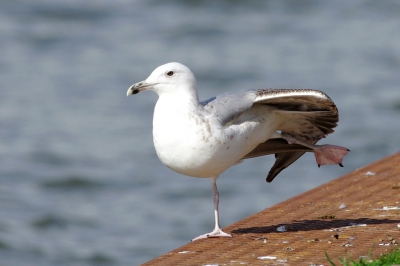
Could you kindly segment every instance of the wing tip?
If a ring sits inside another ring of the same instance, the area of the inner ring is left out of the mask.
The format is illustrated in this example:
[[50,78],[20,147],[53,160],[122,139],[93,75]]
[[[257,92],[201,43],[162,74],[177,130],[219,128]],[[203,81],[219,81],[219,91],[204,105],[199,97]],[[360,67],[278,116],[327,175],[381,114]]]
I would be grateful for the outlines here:
[[276,169],[272,168],[268,174],[268,175],[266,179],[267,184],[268,183],[271,183],[280,172],[286,168],[287,168],[287,166],[285,167],[278,168]]

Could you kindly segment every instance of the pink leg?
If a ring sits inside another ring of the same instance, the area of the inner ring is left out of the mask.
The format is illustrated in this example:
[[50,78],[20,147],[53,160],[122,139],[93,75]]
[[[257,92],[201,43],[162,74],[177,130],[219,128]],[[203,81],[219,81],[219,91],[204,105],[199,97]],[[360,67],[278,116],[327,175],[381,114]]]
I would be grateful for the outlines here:
[[224,232],[222,230],[220,227],[219,220],[219,212],[218,208],[219,202],[219,195],[217,187],[216,182],[217,177],[213,177],[212,179],[211,177],[213,189],[213,196],[215,215],[215,228],[212,232],[201,235],[191,240],[194,241],[200,239],[212,237],[232,237],[232,235]]

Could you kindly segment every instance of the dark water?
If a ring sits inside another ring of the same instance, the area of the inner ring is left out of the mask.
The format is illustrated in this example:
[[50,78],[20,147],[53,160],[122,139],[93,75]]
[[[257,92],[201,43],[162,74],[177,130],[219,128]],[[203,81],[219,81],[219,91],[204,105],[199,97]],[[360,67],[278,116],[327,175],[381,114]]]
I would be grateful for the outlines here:
[[310,88],[324,90],[336,103],[340,112],[340,122],[335,134],[320,142],[340,145],[350,148],[351,152],[344,160],[345,167],[329,166],[318,168],[312,155],[308,154],[280,174],[272,184],[266,184],[264,180],[274,158],[262,158],[247,161],[228,170],[219,180],[222,226],[227,225],[399,150],[400,108],[400,2],[393,1],[243,1],[91,1],[2,0],[0,4],[0,253],[1,265],[137,265],[186,243],[192,238],[213,229],[213,210],[209,180],[184,177],[169,170],[160,163],[155,153],[151,138],[152,112],[157,96],[148,92],[126,99],[126,90],[132,84],[146,78],[156,66],[172,61],[181,62],[190,67],[197,77],[201,100],[226,91],[253,88]]

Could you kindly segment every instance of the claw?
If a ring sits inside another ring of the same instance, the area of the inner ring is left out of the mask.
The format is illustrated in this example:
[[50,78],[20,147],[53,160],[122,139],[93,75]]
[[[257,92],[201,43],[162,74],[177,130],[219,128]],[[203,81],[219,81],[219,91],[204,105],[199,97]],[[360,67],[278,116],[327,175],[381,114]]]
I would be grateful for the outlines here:
[[192,242],[200,239],[216,237],[232,237],[232,235],[224,232],[219,228],[218,229],[214,229],[212,232],[205,234],[199,236],[193,239],[192,238]]

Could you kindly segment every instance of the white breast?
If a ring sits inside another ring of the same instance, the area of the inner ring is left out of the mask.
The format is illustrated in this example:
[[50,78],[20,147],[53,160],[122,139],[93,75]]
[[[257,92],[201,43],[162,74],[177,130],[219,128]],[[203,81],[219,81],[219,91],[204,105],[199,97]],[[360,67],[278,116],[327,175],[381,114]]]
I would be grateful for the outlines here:
[[265,114],[260,116],[259,111],[255,110],[247,115],[253,118],[246,117],[245,122],[238,124],[231,125],[224,129],[215,118],[204,116],[202,107],[190,102],[179,102],[174,104],[174,100],[160,97],[156,105],[153,120],[153,138],[158,157],[166,166],[179,173],[190,176],[197,177],[210,177],[217,176],[240,160],[246,154],[256,147],[258,144],[267,140],[276,129],[272,127],[268,127],[265,121],[270,119],[268,113],[262,110]]

